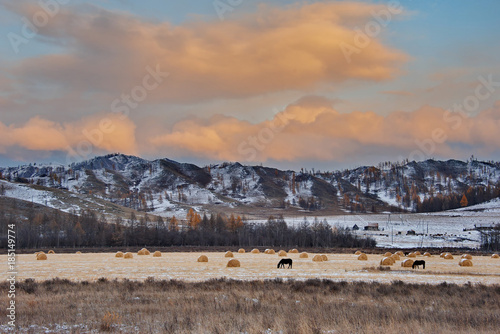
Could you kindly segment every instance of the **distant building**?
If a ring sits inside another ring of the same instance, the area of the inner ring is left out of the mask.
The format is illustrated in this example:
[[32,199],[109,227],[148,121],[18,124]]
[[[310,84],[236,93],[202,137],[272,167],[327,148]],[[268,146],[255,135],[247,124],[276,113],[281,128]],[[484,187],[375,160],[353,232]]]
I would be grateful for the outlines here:
[[371,223],[367,225],[364,228],[364,230],[369,231],[377,231],[379,230],[378,223]]
[[408,230],[407,233],[407,235],[416,235],[416,232],[413,230]]
[[352,230],[356,231],[360,229],[359,228],[357,224],[355,224],[352,228]]

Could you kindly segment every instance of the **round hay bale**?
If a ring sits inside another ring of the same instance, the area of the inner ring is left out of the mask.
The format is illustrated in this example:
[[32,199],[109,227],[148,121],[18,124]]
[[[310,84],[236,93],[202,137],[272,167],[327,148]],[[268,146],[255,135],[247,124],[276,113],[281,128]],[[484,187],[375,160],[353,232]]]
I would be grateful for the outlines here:
[[254,254],[259,254],[260,253],[259,249],[256,249],[256,248],[252,250],[251,253]]
[[299,254],[299,258],[308,258],[308,253],[304,252],[303,252]]
[[358,250],[358,251],[355,252],[354,255],[358,255],[362,254],[362,252]]
[[406,255],[401,251],[398,251],[394,254],[400,255],[398,256],[403,257]]
[[472,260],[472,256],[469,254],[464,254],[460,257],[463,259],[467,259]]
[[50,250],[49,249],[48,254],[54,254],[56,253],[52,250]]
[[47,260],[47,255],[43,252],[41,252],[37,254],[36,259],[37,260]]
[[241,265],[239,260],[235,259],[232,259],[228,261],[227,266],[228,267],[240,267],[240,265]]
[[472,267],[473,265],[471,260],[466,258],[462,258],[459,262],[459,266],[461,266]]
[[415,251],[417,252],[414,252],[416,256],[421,256],[421,253],[419,251]]
[[328,261],[328,257],[326,255],[322,254],[321,256],[323,261]]
[[283,250],[281,250],[278,252],[278,256],[282,257],[287,256],[287,252]]
[[392,253],[391,252],[387,252],[382,256],[385,257],[391,257],[392,255]]
[[312,259],[312,261],[317,262],[322,262],[323,260],[322,256],[320,255],[315,255]]
[[153,257],[162,257],[162,253],[160,251],[156,251],[153,253]]
[[124,257],[124,253],[120,251],[118,251],[115,255],[115,257],[120,258]]
[[496,254],[492,254],[491,258],[500,258],[500,255],[495,253]]
[[440,256],[441,258],[445,258],[443,257],[448,253],[441,253]]
[[146,249],[144,249],[144,255],[150,255],[151,253]]
[[126,259],[132,259],[133,257],[133,253],[129,252],[126,252],[123,257]]
[[81,255],[82,254],[81,251],[77,251],[76,254]]
[[422,255],[425,257],[431,257],[432,255],[428,252],[426,252]]
[[290,249],[288,253],[297,254],[300,252],[296,249],[291,249],[291,251]]
[[400,260],[400,256],[399,255],[395,253],[395,255],[394,253],[391,257],[394,261],[398,261]]
[[245,249],[241,248],[238,250],[238,253],[245,253]]
[[451,255],[453,254],[447,253],[446,253],[443,258],[446,259],[452,259],[455,258]]
[[356,258],[359,260],[365,261],[369,259],[368,258],[366,254],[362,253]]
[[144,250],[139,250],[137,254],[138,255],[145,255],[145,254]]
[[385,257],[380,261],[380,265],[389,266],[394,265],[395,262],[393,258],[391,257]]
[[197,262],[208,262],[208,257],[205,255],[201,255],[197,260]]
[[275,249],[268,249],[266,254],[273,255],[277,253],[273,250]]
[[408,257],[411,258],[416,258],[417,257],[416,253],[412,252],[408,254]]
[[231,251],[227,251],[225,254],[226,259],[227,258],[230,257],[234,257],[233,253]]
[[414,262],[414,261],[410,259],[406,259],[401,262],[401,267],[412,267],[412,266]]

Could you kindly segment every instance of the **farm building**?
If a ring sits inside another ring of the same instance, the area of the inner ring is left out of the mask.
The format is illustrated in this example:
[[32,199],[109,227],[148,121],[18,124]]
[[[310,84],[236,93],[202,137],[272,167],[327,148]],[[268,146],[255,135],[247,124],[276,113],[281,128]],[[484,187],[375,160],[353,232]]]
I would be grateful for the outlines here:
[[364,227],[364,230],[369,231],[378,231],[379,229],[378,223],[370,223]]

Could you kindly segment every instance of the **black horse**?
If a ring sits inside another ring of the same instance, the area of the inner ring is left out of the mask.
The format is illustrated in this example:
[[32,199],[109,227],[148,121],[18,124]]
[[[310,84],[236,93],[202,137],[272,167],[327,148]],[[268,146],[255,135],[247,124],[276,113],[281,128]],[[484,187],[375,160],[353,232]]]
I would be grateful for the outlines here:
[[286,258],[280,260],[277,266],[277,268],[284,268],[285,264],[288,264],[288,268],[292,268],[292,259]]
[[412,269],[419,268],[420,265],[422,265],[424,270],[425,268],[425,261],[421,260],[416,260],[412,265]]

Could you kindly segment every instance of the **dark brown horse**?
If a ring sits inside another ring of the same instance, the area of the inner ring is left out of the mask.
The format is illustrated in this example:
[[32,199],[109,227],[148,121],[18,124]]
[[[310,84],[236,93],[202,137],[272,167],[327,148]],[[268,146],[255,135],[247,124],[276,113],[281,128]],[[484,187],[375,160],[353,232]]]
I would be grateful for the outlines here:
[[289,269],[292,268],[292,259],[288,258],[285,258],[280,260],[277,266],[277,268],[284,268],[285,264],[288,264],[288,267]]
[[420,265],[422,265],[424,270],[425,268],[425,261],[421,260],[416,260],[412,265],[412,269],[419,268]]

